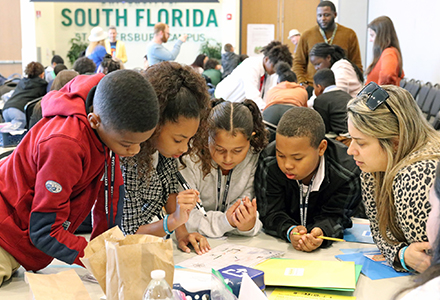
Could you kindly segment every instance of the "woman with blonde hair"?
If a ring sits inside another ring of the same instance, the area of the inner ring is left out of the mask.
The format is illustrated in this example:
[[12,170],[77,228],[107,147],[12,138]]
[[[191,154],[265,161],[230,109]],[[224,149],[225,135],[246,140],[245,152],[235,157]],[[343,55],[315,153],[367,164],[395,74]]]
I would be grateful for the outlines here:
[[91,33],[88,38],[90,42],[89,46],[87,47],[85,55],[94,62],[97,67],[96,66],[95,73],[103,60],[105,58],[104,57],[107,53],[105,46],[105,40],[107,37],[107,33],[100,27],[94,27],[91,31]]
[[434,181],[437,162],[440,160],[440,134],[433,129],[423,117],[421,112],[410,93],[403,89],[392,85],[379,86],[372,81],[354,98],[348,104],[348,129],[352,139],[348,152],[354,159],[361,170],[362,195],[366,213],[370,221],[371,231],[375,242],[390,265],[398,271],[421,272],[430,266],[430,258],[426,253],[430,247],[427,241],[426,223],[430,207],[428,200],[429,191]]
[[402,64],[402,56],[399,41],[392,20],[386,16],[382,16],[375,19],[368,24],[368,31],[370,38],[370,42],[373,42],[373,60],[366,70],[367,79],[366,83],[373,81],[380,85],[385,84],[390,84],[399,86],[400,82],[404,75]]

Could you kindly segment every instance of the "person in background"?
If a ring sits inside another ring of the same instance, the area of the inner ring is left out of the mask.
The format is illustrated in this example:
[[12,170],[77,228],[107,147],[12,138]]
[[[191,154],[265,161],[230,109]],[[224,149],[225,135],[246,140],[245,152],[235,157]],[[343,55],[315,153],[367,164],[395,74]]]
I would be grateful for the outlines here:
[[255,172],[260,151],[267,145],[267,135],[258,106],[251,100],[246,100],[242,103],[234,103],[222,100],[214,100],[212,109],[208,119],[208,134],[204,143],[209,149],[200,157],[195,155],[183,157],[180,172],[190,186],[200,192],[199,196],[207,213],[206,218],[199,209],[193,209],[188,220],[185,225],[189,232],[196,231],[208,237],[221,237],[227,233],[249,236],[253,236],[259,233],[262,225],[258,217],[257,207],[253,185]]
[[26,67],[24,72],[27,76],[20,80],[11,97],[5,104],[2,111],[3,118],[5,122],[20,122],[20,128],[24,129],[26,125],[26,116],[24,110],[24,108],[28,102],[45,95],[48,82],[44,80],[44,69],[43,65],[37,62],[31,62]]
[[345,51],[337,45],[330,45],[326,43],[318,43],[310,50],[309,57],[310,61],[317,71],[321,69],[327,68],[333,71],[337,87],[354,97],[356,96],[358,92],[362,89],[364,80],[362,72],[358,67],[347,59],[345,55]]
[[214,87],[220,82],[222,78],[221,67],[220,63],[215,59],[208,59],[206,63],[205,62],[204,70],[202,74],[210,78],[211,82],[211,83]]
[[295,55],[297,48],[301,35],[300,33],[297,29],[293,29],[289,31],[289,35],[288,38],[294,45],[295,46],[294,53]]
[[432,255],[430,267],[422,273],[415,279],[416,285],[407,289],[413,289],[400,300],[428,299],[433,300],[440,300],[440,164],[438,164],[436,171],[436,178],[431,189],[429,196],[429,201],[431,205],[431,210],[426,224],[426,228],[428,239],[432,249],[431,254]]
[[204,54],[199,54],[191,65],[191,66],[194,70],[200,74],[202,74],[204,70],[204,66],[207,61],[209,58]]
[[346,153],[347,147],[341,143],[325,138],[325,127],[322,119],[318,113],[311,108],[303,107],[293,107],[282,116],[277,128],[276,140],[268,145],[260,156],[259,163],[254,180],[258,209],[265,232],[289,242],[298,251],[310,252],[320,247],[328,247],[332,241],[320,239],[319,236],[326,236],[342,238],[344,229],[352,226],[351,218],[361,202],[360,172],[353,159]]
[[347,122],[347,103],[352,99],[351,95],[339,88],[336,84],[335,77],[333,71],[329,69],[319,69],[314,76],[314,90],[316,97],[313,108],[320,114],[324,121],[326,134],[332,133],[338,136],[348,133]]
[[115,26],[110,26],[108,30],[108,35],[109,39],[105,41],[105,46],[107,53],[111,55],[114,58],[121,59],[122,63],[126,63],[127,61],[127,56],[126,52],[125,43],[121,41],[116,39],[117,37],[117,31]]
[[81,75],[90,75],[95,73],[96,67],[95,63],[90,59],[86,57],[80,57],[82,58],[78,58],[74,63],[72,69],[76,71]]
[[233,46],[229,43],[228,43],[224,45],[224,52],[221,57],[221,59],[223,70],[223,78],[227,77],[239,64],[241,62],[239,56],[234,51],[234,50]]
[[168,25],[162,22],[155,24],[154,29],[154,37],[152,41],[147,45],[147,53],[149,61],[150,66],[159,63],[163,61],[171,61],[175,60],[179,53],[181,45],[186,41],[188,36],[185,34],[180,36],[177,40],[171,52],[162,45],[167,42],[170,36],[170,29]]
[[232,73],[221,81],[217,86],[215,90],[215,97],[225,99],[232,102],[241,102],[247,99],[253,100],[259,106],[262,111],[266,105],[267,92],[277,83],[277,76],[272,76],[275,72],[275,65],[280,61],[285,61],[290,67],[292,64],[292,55],[287,46],[278,41],[272,41],[261,50],[264,56],[259,56],[248,58],[241,63]]
[[95,73],[104,57],[107,52],[104,45],[105,45],[105,40],[107,37],[107,33],[103,31],[104,30],[100,27],[94,27],[91,31],[91,33],[87,39],[91,42],[90,43],[86,50],[85,55],[86,57],[90,59],[96,64]]
[[60,71],[61,72],[63,70],[67,70],[67,68],[63,63],[62,65],[61,63],[56,65],[53,72],[55,76],[53,80],[49,81],[47,87],[47,94],[51,89],[51,87],[54,81],[54,80]]
[[373,60],[366,70],[367,78],[366,83],[373,81],[380,85],[389,84],[399,86],[401,80],[404,76],[402,57],[399,41],[392,20],[386,16],[382,16],[375,19],[368,24],[368,33],[370,37],[370,42],[373,42]]
[[143,58],[143,63],[144,61],[143,66],[144,64],[144,70],[146,70],[149,66],[148,57],[146,53]]
[[440,159],[440,133],[434,130],[424,117],[410,93],[402,88],[392,85],[379,86],[371,81],[357,96],[348,103],[348,130],[352,139],[348,152],[352,156],[361,170],[362,196],[366,214],[370,222],[371,233],[376,244],[387,261],[395,270],[403,272],[423,272],[430,266],[430,257],[425,253],[431,248],[427,240],[426,223],[430,207],[428,199],[429,191],[434,181],[436,165]]
[[315,44],[323,42],[327,43],[330,45],[337,45],[345,50],[348,60],[356,64],[362,73],[363,70],[360,49],[358,39],[356,33],[351,29],[335,22],[337,14],[335,5],[330,1],[321,1],[317,7],[317,25],[303,32],[296,51],[293,67],[293,71],[298,75],[298,83],[303,84],[313,85],[313,76],[316,71],[309,58],[309,53],[311,49]]
[[[196,190],[192,189],[179,192],[176,174],[178,170],[177,159],[193,152],[199,153],[205,149],[203,142],[207,126],[206,121],[209,111],[209,97],[204,79],[189,66],[184,66],[174,62],[163,62],[149,67],[143,74],[152,85],[156,92],[160,108],[159,122],[155,132],[151,139],[141,145],[141,149],[138,155],[123,160],[123,173],[125,180],[125,191],[124,212],[122,222],[122,229],[125,234],[150,234],[162,237],[175,231],[178,246],[182,251],[190,252],[189,243],[199,255],[206,252],[211,248],[206,238],[196,232],[188,233],[184,225],[196,203],[199,194]],[[165,207],[166,215],[162,214]]]
[[55,68],[57,64],[64,64],[64,61],[62,57],[58,55],[54,55],[52,58],[50,66],[46,67],[45,72],[45,79],[48,83],[55,78],[56,74],[54,74],[54,68]]
[[118,59],[113,58],[110,54],[106,54],[98,69],[97,73],[102,73],[107,74],[117,70],[123,69],[122,62]]
[[269,128],[270,134],[269,141],[272,142],[275,138],[276,127],[283,114],[293,106],[300,106],[307,107],[307,103],[308,95],[306,89],[302,86],[296,83],[297,77],[288,64],[284,62],[279,62],[275,67],[278,77],[278,83],[276,86],[269,90],[267,97],[267,104],[263,111],[263,118]]

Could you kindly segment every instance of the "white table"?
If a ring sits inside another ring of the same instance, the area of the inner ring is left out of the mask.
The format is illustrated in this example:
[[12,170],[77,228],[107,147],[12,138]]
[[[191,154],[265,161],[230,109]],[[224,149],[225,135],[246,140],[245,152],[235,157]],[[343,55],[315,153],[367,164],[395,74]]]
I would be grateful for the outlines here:
[[[375,245],[344,242],[333,243],[333,245],[326,249],[319,249],[311,253],[306,253],[297,251],[289,244],[277,238],[261,233],[255,237],[230,236],[226,239],[208,239],[212,248],[226,242],[233,243],[262,248],[285,251],[284,257],[288,258],[310,260],[336,260],[335,255],[343,253],[338,249],[372,247]],[[367,277],[361,274],[355,291],[352,295],[357,297],[357,300],[389,300],[397,292],[411,284],[412,276],[401,277],[381,280],[371,280]],[[0,288],[0,299],[5,300],[29,300],[29,288],[24,279],[24,269],[21,267],[14,275],[11,281]],[[54,274],[65,270],[72,267],[55,259],[48,267],[38,272],[44,274]],[[97,300],[104,295],[99,285],[85,281],[84,283],[89,293],[93,300]],[[174,242],[174,257],[175,265],[196,255],[193,251],[191,254],[184,253],[179,250]],[[88,273],[87,270],[74,265],[74,269],[80,276]],[[267,290],[268,294],[274,289],[268,288]]]

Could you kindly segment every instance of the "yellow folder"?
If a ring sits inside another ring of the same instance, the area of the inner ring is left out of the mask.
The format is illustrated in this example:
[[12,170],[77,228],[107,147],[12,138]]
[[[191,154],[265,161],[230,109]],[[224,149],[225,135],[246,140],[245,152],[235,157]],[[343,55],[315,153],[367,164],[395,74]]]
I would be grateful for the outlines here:
[[269,286],[307,287],[311,288],[330,289],[341,289],[354,290],[356,285],[355,266],[354,262],[328,261],[306,260],[299,260],[279,258],[271,258],[253,268],[264,271],[265,284]]

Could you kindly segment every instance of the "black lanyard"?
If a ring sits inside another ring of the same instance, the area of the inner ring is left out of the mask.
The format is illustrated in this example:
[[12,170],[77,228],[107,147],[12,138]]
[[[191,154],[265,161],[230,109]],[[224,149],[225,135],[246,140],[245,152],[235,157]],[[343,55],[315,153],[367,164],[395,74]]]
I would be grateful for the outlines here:
[[110,207],[111,216],[113,216],[113,207],[112,203],[114,190],[115,174],[115,158],[116,160],[115,154],[111,151],[110,150],[111,164],[110,185],[110,190],[109,192],[108,168],[107,158],[105,161],[104,183],[105,193],[105,211],[108,225],[112,227],[112,221],[110,225],[109,210],[109,193],[110,193],[110,199],[111,209]]
[[[225,189],[224,191],[222,204],[220,208],[220,211],[224,212],[226,208],[226,202],[228,194],[230,183],[232,172],[234,170],[230,170],[226,181]],[[221,182],[222,174],[219,166],[218,171],[218,176],[217,193],[217,197],[218,201],[217,202],[217,206],[220,202],[221,184]]]
[[307,217],[308,203],[309,197],[312,187],[314,179],[316,174],[312,177],[312,178],[309,184],[309,186],[305,199],[305,201],[303,201],[303,184],[301,183],[299,184],[300,190],[300,211],[301,225],[305,227],[306,227]]

